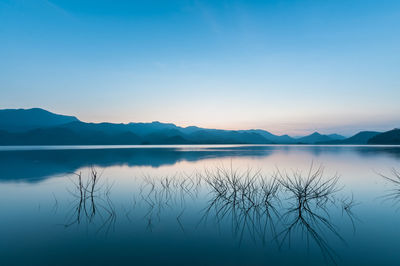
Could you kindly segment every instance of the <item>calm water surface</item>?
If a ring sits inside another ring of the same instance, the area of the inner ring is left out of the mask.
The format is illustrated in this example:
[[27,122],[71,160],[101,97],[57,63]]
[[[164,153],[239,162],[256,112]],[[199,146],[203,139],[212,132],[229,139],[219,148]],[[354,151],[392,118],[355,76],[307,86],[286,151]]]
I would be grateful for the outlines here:
[[[400,194],[400,186],[391,170],[400,168],[400,146],[263,146],[225,145],[221,146],[158,146],[4,147],[0,147],[0,265],[159,265],[362,265],[400,265],[400,213],[397,198]],[[307,178],[315,173],[317,177],[307,186]],[[306,191],[304,197],[295,191]],[[393,182],[380,175],[394,178]]]

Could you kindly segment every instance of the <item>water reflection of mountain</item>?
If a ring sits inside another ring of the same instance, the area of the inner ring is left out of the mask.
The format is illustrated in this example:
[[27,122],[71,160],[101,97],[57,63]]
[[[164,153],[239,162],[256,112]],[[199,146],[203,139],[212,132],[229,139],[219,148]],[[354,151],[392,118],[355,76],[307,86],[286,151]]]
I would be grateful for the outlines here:
[[360,156],[389,156],[396,159],[400,159],[400,147],[376,147],[366,146],[362,147],[322,146],[240,146],[186,147],[181,147],[133,148],[66,149],[38,150],[7,150],[0,151],[0,180],[5,181],[22,180],[29,181],[40,180],[52,175],[62,174],[75,171],[80,168],[93,165],[103,167],[118,165],[159,167],[165,165],[172,165],[180,161],[196,161],[208,158],[239,157],[261,157],[268,156],[276,152],[282,152],[287,153],[296,151],[309,153],[314,156],[319,156],[323,154],[342,154],[356,153]]
[[267,156],[272,151],[264,149],[246,149],[242,147],[234,148],[200,149],[193,149],[189,150],[177,148],[129,148],[83,149],[43,150],[0,151],[0,180],[7,181],[17,180],[32,181],[37,181],[52,175],[62,174],[72,172],[82,167],[89,166],[96,166],[105,167],[117,165],[138,166],[146,166],[157,167],[165,165],[172,165],[180,161],[195,161],[208,158],[212,158],[242,156]]

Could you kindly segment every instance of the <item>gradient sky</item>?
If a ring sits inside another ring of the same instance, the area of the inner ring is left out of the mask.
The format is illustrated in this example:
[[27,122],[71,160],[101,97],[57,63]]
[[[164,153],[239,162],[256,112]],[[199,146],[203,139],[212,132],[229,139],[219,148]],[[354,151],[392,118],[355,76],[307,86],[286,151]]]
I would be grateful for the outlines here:
[[143,1],[67,0],[45,1],[41,0],[11,1],[0,0],[0,108],[20,108],[41,107],[57,113],[75,115],[84,121],[106,122],[153,121],[172,122],[182,126],[195,125],[206,127],[229,129],[263,128],[274,133],[286,133],[297,135],[313,132],[351,134],[363,129],[384,130],[400,127],[400,1],[370,0],[300,1]]

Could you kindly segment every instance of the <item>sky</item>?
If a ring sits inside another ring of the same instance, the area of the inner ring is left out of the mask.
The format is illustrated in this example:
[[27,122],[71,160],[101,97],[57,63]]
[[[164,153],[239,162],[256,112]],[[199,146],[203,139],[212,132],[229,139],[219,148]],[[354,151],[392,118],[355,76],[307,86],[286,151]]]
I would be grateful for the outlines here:
[[148,122],[152,121],[171,122],[181,126],[195,125],[208,128],[235,129],[261,128],[276,134],[300,135],[315,132],[350,135],[361,130],[388,130],[400,126],[400,1],[375,0],[295,1],[288,0],[238,1],[170,1],[52,0],[0,0],[0,109],[40,107],[58,113],[72,115],[89,122]]

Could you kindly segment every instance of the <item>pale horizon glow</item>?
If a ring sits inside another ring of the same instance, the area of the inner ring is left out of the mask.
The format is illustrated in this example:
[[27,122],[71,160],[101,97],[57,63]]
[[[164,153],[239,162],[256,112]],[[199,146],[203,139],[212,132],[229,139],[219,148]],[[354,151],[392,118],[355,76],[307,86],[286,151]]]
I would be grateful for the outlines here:
[[0,109],[39,107],[56,113],[77,116],[81,121],[122,123],[157,121],[185,126],[225,129],[265,129],[275,134],[304,135],[317,131],[324,134],[338,133],[349,136],[363,130],[386,131],[400,126],[400,11],[400,2],[395,0],[381,1],[368,0],[340,1],[231,1],[116,1],[40,0],[36,1],[0,0]]

